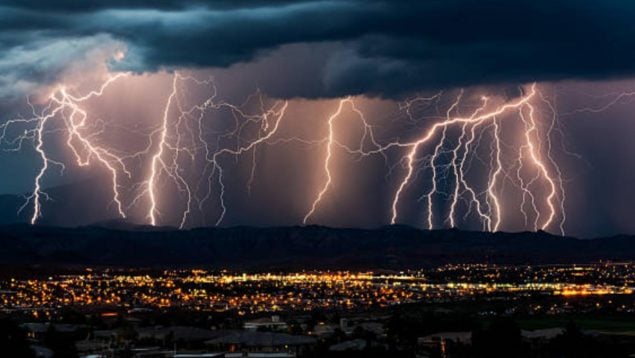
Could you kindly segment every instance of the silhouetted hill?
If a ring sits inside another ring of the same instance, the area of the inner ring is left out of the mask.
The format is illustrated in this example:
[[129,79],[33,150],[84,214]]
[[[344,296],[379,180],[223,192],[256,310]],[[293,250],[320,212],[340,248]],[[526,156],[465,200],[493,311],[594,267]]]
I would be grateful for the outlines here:
[[626,236],[586,240],[553,236],[544,232],[532,233],[487,233],[452,230],[425,231],[403,226],[391,226],[373,230],[357,229],[336,229],[316,226],[264,228],[245,227],[223,228],[204,228],[180,231],[172,229],[143,227],[128,227],[124,230],[100,226],[69,228],[18,225],[0,226],[0,264],[28,264],[93,265],[146,267],[173,266],[203,266],[213,268],[287,269],[340,268],[388,268],[392,269],[413,268],[449,263],[486,262],[506,264],[572,263],[593,262],[604,260],[619,261],[635,260],[635,238]]

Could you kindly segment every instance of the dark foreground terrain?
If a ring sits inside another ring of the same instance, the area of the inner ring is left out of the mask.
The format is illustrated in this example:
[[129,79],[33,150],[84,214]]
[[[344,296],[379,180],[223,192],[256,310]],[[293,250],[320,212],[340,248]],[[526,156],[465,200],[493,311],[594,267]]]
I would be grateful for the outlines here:
[[425,231],[403,226],[391,226],[372,230],[358,229],[338,229],[314,226],[266,228],[243,227],[225,228],[204,228],[180,231],[168,228],[153,228],[140,226],[60,228],[40,226],[10,225],[0,227],[0,264],[20,264],[24,265],[39,264],[152,267],[157,266],[258,269],[394,269],[428,267],[448,263],[494,263],[503,264],[584,263],[606,261],[635,261],[635,237],[625,236],[584,240],[550,235],[546,233],[488,233],[453,230]]

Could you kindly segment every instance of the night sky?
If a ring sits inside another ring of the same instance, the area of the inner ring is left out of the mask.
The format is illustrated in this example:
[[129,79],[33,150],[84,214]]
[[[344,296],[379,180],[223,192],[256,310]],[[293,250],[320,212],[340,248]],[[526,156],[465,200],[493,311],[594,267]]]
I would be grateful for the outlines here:
[[[464,229],[516,231],[542,229],[553,233],[588,237],[635,232],[635,150],[633,117],[635,90],[635,3],[627,0],[445,0],[433,1],[379,0],[305,1],[99,0],[91,1],[57,0],[0,1],[0,165],[0,193],[25,196],[21,219],[39,224],[82,225],[118,217],[136,223],[181,227],[251,225],[261,226],[315,224],[342,227],[377,227],[394,222],[433,229],[455,227]],[[98,214],[85,218],[75,212],[87,209]],[[430,139],[416,145],[432,129]]]

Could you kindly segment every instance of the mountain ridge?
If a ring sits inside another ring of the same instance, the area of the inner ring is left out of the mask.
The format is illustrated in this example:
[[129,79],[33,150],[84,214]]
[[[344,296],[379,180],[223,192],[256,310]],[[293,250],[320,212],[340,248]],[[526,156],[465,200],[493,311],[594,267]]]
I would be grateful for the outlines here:
[[240,269],[404,269],[455,263],[537,264],[582,263],[605,261],[635,261],[635,237],[622,235],[605,238],[583,239],[556,236],[543,232],[493,233],[465,231],[455,229],[427,231],[405,226],[386,226],[374,229],[334,228],[318,226],[197,228],[183,230],[128,224],[124,226],[103,223],[73,228],[17,224],[0,226],[0,265],[70,265],[132,267],[198,267]]

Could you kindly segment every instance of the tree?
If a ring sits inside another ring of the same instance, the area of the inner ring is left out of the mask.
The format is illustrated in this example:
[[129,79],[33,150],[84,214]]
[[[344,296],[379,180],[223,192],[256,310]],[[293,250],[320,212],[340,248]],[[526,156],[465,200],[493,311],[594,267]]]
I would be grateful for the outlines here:
[[501,358],[514,357],[522,357],[527,348],[523,345],[521,331],[513,320],[507,319],[494,320],[486,329],[477,329],[472,332],[472,341],[475,357]]
[[29,345],[25,332],[13,321],[6,319],[0,319],[0,350],[4,356],[11,357],[35,357],[35,354]]

